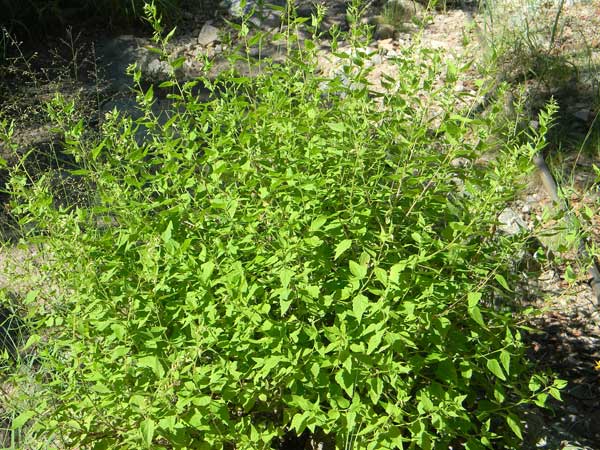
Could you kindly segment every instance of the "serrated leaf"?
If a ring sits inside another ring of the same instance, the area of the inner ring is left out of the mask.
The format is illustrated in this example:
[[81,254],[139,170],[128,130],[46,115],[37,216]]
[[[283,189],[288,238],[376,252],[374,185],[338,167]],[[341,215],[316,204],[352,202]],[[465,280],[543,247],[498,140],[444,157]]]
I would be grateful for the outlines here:
[[509,413],[506,418],[506,421],[508,425],[514,433],[519,439],[523,439],[521,428],[521,423],[519,418],[513,414]]
[[390,269],[389,277],[389,281],[393,283],[398,283],[399,279],[399,274],[406,269],[407,263],[407,261],[403,261],[393,265]]
[[503,381],[506,381],[506,377],[502,370],[502,369],[498,360],[494,359],[489,359],[486,364],[486,366],[495,376]]
[[356,318],[360,322],[364,313],[369,305],[369,301],[367,297],[360,294],[354,297],[352,306],[353,308],[353,313]]
[[367,267],[360,264],[355,261],[351,260],[349,262],[349,266],[351,273],[357,278],[355,279],[361,280],[366,276],[367,272]]
[[344,252],[350,248],[352,244],[352,240],[348,239],[346,239],[338,243],[335,250],[334,260],[337,260]]

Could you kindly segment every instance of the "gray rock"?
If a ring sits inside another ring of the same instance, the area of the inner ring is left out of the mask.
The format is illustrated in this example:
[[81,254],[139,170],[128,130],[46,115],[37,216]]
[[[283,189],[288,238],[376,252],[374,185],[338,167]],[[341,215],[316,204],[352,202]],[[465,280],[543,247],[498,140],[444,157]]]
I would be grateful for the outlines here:
[[203,46],[207,46],[215,42],[219,42],[219,34],[220,30],[216,27],[213,26],[209,23],[205,23],[202,27],[198,35],[197,42]]
[[248,20],[257,27],[262,29],[271,30],[280,26],[281,24],[281,13],[278,11],[268,11],[265,9],[260,11]]
[[377,54],[373,56],[372,56],[370,60],[371,64],[375,65],[379,65],[383,63],[384,62],[384,58],[381,54]]
[[230,15],[236,18],[240,18],[248,14],[253,11],[255,15],[264,15],[270,10],[265,4],[272,4],[278,6],[287,6],[287,0],[274,0],[270,1],[252,0],[247,0],[244,2],[241,0],[223,0],[220,5],[227,9]]
[[387,24],[381,23],[376,26],[374,37],[377,40],[381,40],[393,38],[396,34],[396,30],[394,26]]
[[499,225],[499,229],[503,232],[511,236],[516,235],[523,231],[527,231],[527,226],[521,217],[512,208],[508,207],[503,210],[498,217]]
[[148,52],[143,46],[143,40],[131,35],[122,35],[97,46],[96,53],[99,62],[98,66],[103,68],[104,72],[101,76],[105,77],[109,83],[109,90],[114,91],[121,91],[128,90],[132,83],[132,79],[127,73],[128,66],[134,63],[139,62],[145,57]]
[[464,157],[457,157],[459,158],[454,158],[450,163],[451,167],[456,168],[465,168],[469,166],[470,164],[470,160]]
[[589,109],[582,109],[580,110],[579,110],[574,113],[574,117],[584,122],[587,122],[591,116],[591,113]]
[[143,73],[152,79],[157,80],[163,80],[169,77],[169,73],[171,69],[168,63],[157,58],[151,58],[147,63],[142,65],[141,69]]

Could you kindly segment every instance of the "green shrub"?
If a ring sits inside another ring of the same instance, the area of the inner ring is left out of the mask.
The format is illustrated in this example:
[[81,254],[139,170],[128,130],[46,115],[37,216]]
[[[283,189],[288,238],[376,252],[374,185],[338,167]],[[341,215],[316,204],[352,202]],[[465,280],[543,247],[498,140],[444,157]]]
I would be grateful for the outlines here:
[[[63,132],[66,149],[82,167],[71,173],[91,194],[67,205],[49,176],[30,177],[16,169],[11,179],[12,211],[29,230],[26,241],[45,251],[48,275],[59,294],[47,299],[42,289],[30,304],[39,318],[29,341],[40,363],[34,402],[12,422],[17,428],[32,420],[32,433],[53,441],[56,448],[271,449],[287,432],[298,435],[306,430],[333,438],[338,448],[520,448],[519,406],[558,393],[543,375],[532,375],[523,358],[523,346],[510,303],[500,306],[495,299],[509,288],[511,259],[520,246],[518,239],[494,234],[496,219],[516,190],[516,176],[529,166],[529,157],[543,145],[543,134],[520,146],[515,135],[493,150],[498,157],[486,167],[451,164],[458,157],[474,159],[488,148],[495,116],[473,121],[454,108],[453,86],[438,83],[442,64],[438,53],[408,47],[395,60],[398,77],[385,79],[383,95],[371,92],[366,81],[365,55],[357,48],[337,77],[316,76],[315,47],[309,40],[283,66],[262,61],[261,72],[253,79],[229,71],[214,82],[203,78],[180,87],[175,81],[164,83],[175,103],[169,120],[162,124],[152,113],[153,89],[138,94],[144,116],[136,121],[115,112],[105,121],[98,140],[87,136],[83,122],[71,118],[72,107],[58,97],[49,108],[55,124]],[[214,92],[210,100],[201,102],[193,93],[196,82]],[[140,126],[147,128],[144,143],[135,139]],[[546,115],[539,126],[545,132]]]

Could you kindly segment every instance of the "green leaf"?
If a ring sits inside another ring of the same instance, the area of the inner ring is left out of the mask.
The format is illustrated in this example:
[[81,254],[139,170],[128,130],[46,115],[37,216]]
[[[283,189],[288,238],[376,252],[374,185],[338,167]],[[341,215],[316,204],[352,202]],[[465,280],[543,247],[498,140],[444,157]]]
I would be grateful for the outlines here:
[[376,376],[368,377],[367,383],[368,387],[368,393],[369,397],[374,405],[377,405],[381,396],[383,392],[383,383],[380,377]]
[[352,244],[352,240],[350,239],[346,239],[338,243],[335,250],[334,260],[337,260],[346,250],[350,248]]
[[175,70],[179,69],[183,64],[185,62],[186,58],[185,56],[182,56],[170,62],[171,67]]
[[208,261],[200,265],[201,270],[201,274],[200,277],[201,281],[205,283],[209,280],[213,273],[215,266],[214,262],[212,261]]
[[351,373],[344,369],[341,369],[336,372],[335,379],[339,386],[347,393],[349,397],[353,397],[354,385],[354,381]]
[[283,268],[279,273],[279,275],[280,281],[284,289],[287,289],[294,274],[295,273],[291,270],[286,268]]
[[387,286],[388,282],[388,277],[387,272],[383,269],[379,267],[375,267],[374,272],[377,280],[381,282],[384,286]]
[[569,283],[573,283],[576,281],[577,277],[575,272],[571,266],[572,265],[567,265],[564,275],[564,279]]
[[312,221],[310,228],[310,232],[314,232],[318,230],[325,224],[327,220],[326,216],[321,215]]
[[473,320],[480,325],[480,326],[485,327],[485,323],[481,314],[481,312],[478,306],[476,306],[468,308],[468,313]]
[[287,297],[284,297],[280,298],[280,307],[281,315],[283,316],[286,314],[290,307],[293,301],[288,299]]
[[361,280],[366,276],[367,272],[367,267],[360,264],[350,259],[349,264],[350,270],[356,279]]
[[22,351],[26,351],[27,350],[31,347],[41,341],[41,336],[36,334],[31,334],[28,338],[23,348],[22,347]]
[[494,276],[496,280],[502,287],[508,291],[512,292],[512,290],[510,289],[508,284],[504,276],[500,274],[495,274],[495,276]]
[[144,444],[148,449],[152,447],[155,428],[155,424],[153,420],[148,418],[141,422],[140,427],[140,431],[142,436],[142,440]]
[[553,387],[550,387],[548,391],[548,392],[551,396],[557,400],[562,401],[561,394],[560,390],[557,389]]
[[568,384],[568,380],[556,379],[553,382],[553,387],[560,390],[565,388]]
[[291,426],[295,431],[298,436],[305,430],[307,420],[310,415],[310,411],[303,411],[302,413],[298,413],[294,415],[291,422]]
[[510,375],[510,369],[511,355],[508,351],[504,350],[502,350],[500,356],[500,360],[506,374]]
[[541,380],[540,380],[538,375],[533,375],[530,379],[528,386],[530,391],[532,392],[536,392],[540,390],[542,386]]
[[342,122],[338,122],[332,123],[334,122],[330,122],[326,124],[331,130],[332,130],[339,133],[343,133],[346,129],[346,125]]
[[367,352],[366,350],[367,355],[372,354],[379,346],[382,340],[385,333],[385,329],[382,329],[377,332],[370,337],[368,341]]
[[164,370],[161,363],[159,359],[156,355],[150,355],[139,358],[138,361],[139,366],[151,368],[155,375],[160,378],[164,375]]
[[522,440],[523,438],[521,427],[521,422],[519,418],[515,415],[511,413],[509,413],[506,418],[506,421],[508,425],[517,437]]
[[506,381],[506,377],[502,370],[502,369],[497,359],[489,359],[486,364],[486,367],[498,378],[504,381]]
[[170,241],[171,239],[173,227],[173,224],[170,220],[167,226],[161,236],[164,243],[166,243]]
[[152,100],[154,96],[153,87],[154,86],[150,85],[144,96],[145,101],[148,102],[152,101]]
[[24,426],[31,418],[35,416],[35,411],[31,410],[26,410],[13,419],[12,422],[11,428],[14,430],[18,429]]
[[483,295],[479,292],[469,292],[467,296],[468,306],[470,308],[472,308],[476,306],[479,302],[482,296]]
[[352,307],[353,305],[353,313],[356,318],[360,322],[364,313],[369,305],[369,301],[367,297],[361,294],[354,297]]

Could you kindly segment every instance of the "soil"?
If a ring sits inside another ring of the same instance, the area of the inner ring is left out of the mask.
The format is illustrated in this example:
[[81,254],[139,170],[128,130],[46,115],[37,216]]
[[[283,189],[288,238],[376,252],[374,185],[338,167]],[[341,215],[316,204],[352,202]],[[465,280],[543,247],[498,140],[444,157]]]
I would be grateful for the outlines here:
[[[597,113],[599,81],[600,40],[596,32],[600,24],[600,0],[584,3],[558,5],[548,2],[538,23],[551,27],[559,12],[562,26],[543,55],[535,55],[525,46],[504,61],[503,79],[512,82],[514,91],[524,90],[526,107],[534,121],[540,106],[553,95],[560,103],[559,121],[546,158],[552,164],[559,180],[573,180],[565,196],[584,224],[589,242],[600,246],[600,226],[598,176],[594,170],[600,166],[600,145],[594,139],[598,139]],[[575,266],[573,254],[562,250],[552,238],[540,239],[556,258],[531,277],[526,291],[519,299],[524,306],[532,306],[540,312],[531,324],[537,330],[526,337],[529,349],[528,356],[541,368],[556,372],[569,383],[562,394],[563,402],[551,402],[552,410],[528,410],[526,448],[600,450],[600,371],[596,370],[600,359],[600,319],[599,306],[590,289],[585,271],[581,269],[575,283],[566,282],[569,264]],[[41,157],[36,159],[37,170],[68,168],[71,162],[60,153],[59,139],[46,122],[43,105],[57,90],[79,103],[82,115],[92,118],[90,125],[99,123],[108,103],[117,99],[126,99],[128,94],[114,87],[114,80],[105,78],[110,69],[99,66],[95,51],[120,36],[135,34],[143,42],[149,42],[150,32],[137,29],[107,31],[98,25],[70,31],[42,42],[11,47],[11,63],[0,67],[0,99],[2,106],[0,118],[19,119],[15,129],[16,149],[0,144],[0,156],[14,164],[18,154],[34,147]],[[427,23],[420,38],[422,46],[444,49],[448,61],[460,62],[472,57],[479,62],[456,83],[456,91],[476,99],[475,84],[490,44],[481,34],[486,25],[482,17],[471,5],[425,13],[421,7],[418,19]],[[170,50],[174,53],[189,57],[201,52],[212,53],[218,60],[220,42],[198,45],[198,36],[207,20],[221,29],[227,28],[222,19],[200,11],[186,11]],[[375,85],[391,66],[387,62],[408,42],[418,39],[418,28],[409,22],[391,36],[381,36],[370,44],[368,51],[373,52],[371,80]],[[538,181],[532,179],[520,197],[511,207],[530,229],[541,230],[542,216],[558,209]],[[335,13],[327,18],[329,24],[338,23],[342,26],[345,19],[343,0],[329,0],[328,4]],[[326,44],[321,51],[322,71],[336,71],[336,59]],[[0,251],[0,266],[20,251],[17,247]],[[10,217],[6,210],[0,217],[4,236],[10,235]],[[0,172],[0,209],[6,206],[7,197],[1,194],[5,174]],[[542,70],[524,62],[534,57],[542,57]],[[0,288],[11,282],[0,275]],[[376,16],[378,11],[372,8],[368,14]],[[193,75],[194,67],[189,66],[189,74]],[[556,230],[544,225],[551,232]]]

